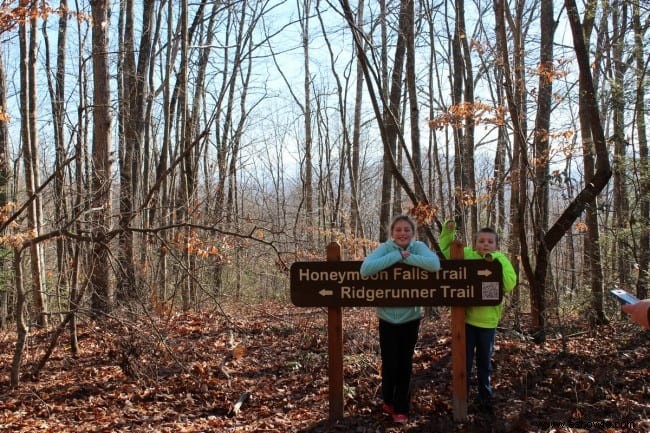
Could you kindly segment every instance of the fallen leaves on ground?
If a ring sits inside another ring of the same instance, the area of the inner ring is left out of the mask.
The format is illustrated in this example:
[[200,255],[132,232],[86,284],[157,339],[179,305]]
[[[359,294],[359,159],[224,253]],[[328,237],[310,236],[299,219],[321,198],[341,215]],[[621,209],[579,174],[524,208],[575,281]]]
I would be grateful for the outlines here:
[[619,321],[592,329],[582,329],[548,335],[545,344],[536,344],[523,333],[513,331],[506,319],[499,329],[494,357],[495,412],[489,416],[475,411],[470,401],[468,421],[460,423],[453,421],[451,377],[451,343],[448,314],[444,308],[423,320],[414,361],[412,384],[412,410],[408,425],[396,426],[379,410],[381,404],[377,329],[372,308],[344,308],[344,419],[329,422],[327,322],[327,309],[308,309],[270,303],[254,305],[225,305],[220,313],[190,313],[130,322],[114,320],[81,324],[78,329],[80,353],[73,357],[67,344],[69,337],[64,334],[38,378],[33,378],[33,370],[42,357],[53,333],[42,330],[34,331],[24,357],[20,387],[10,390],[9,380],[16,333],[9,331],[0,332],[0,361],[4,367],[0,379],[0,431],[29,432],[271,432],[320,433],[325,432],[379,433],[384,432],[606,432],[650,432],[650,334],[629,323]]

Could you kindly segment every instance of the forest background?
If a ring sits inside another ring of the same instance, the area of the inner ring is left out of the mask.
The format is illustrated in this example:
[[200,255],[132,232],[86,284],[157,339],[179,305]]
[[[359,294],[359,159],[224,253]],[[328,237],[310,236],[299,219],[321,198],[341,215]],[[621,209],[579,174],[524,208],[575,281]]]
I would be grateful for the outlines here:
[[466,242],[480,226],[495,226],[520,275],[519,285],[507,302],[516,324],[540,343],[568,318],[599,326],[620,309],[605,294],[615,285],[647,298],[650,255],[650,183],[646,126],[650,9],[644,0],[562,2],[545,0],[443,1],[289,1],[139,2],[129,1],[49,2],[3,1],[0,11],[0,155],[1,224],[0,327],[16,329],[10,385],[18,387],[24,350],[32,327],[52,330],[52,351],[62,333],[68,330],[72,352],[79,351],[75,333],[79,322],[218,309],[223,302],[288,301],[288,267],[296,260],[322,260],[327,243],[340,242],[346,259],[359,259],[387,236],[386,229],[392,216],[406,212],[418,220],[419,237],[436,249],[441,222],[454,217]]

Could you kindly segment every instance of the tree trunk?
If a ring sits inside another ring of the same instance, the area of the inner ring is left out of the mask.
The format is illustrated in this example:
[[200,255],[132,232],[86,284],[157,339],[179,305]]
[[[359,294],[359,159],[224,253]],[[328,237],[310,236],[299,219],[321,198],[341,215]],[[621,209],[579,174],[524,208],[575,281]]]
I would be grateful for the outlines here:
[[[427,192],[424,187],[424,181],[422,165],[422,155],[420,139],[420,120],[418,100],[416,68],[415,27],[415,19],[414,0],[410,0],[406,2],[406,14],[404,30],[406,38],[407,51],[406,52],[406,80],[409,108],[410,138],[411,145],[410,166],[413,177],[414,191],[418,200],[418,204],[426,204],[428,201],[427,196]],[[420,230],[431,221],[419,221]],[[405,149],[406,157],[408,158],[407,148]]]
[[[548,255],[570,228],[575,221],[589,205],[593,205],[597,196],[607,185],[611,176],[611,169],[609,161],[607,145],[601,123],[590,66],[588,53],[584,41],[583,29],[574,0],[566,0],[565,3],[571,27],[574,44],[574,48],[580,71],[579,80],[584,83],[584,95],[585,107],[589,116],[589,126],[594,143],[594,147],[596,158],[596,170],[591,182],[587,183],[577,196],[569,205],[546,233],[536,249],[536,255],[537,263],[534,272],[526,254],[522,253],[523,264],[529,279],[534,286],[534,291],[539,296],[540,291],[544,290],[544,284]],[[539,342],[545,339],[543,334],[544,328],[538,326],[544,324],[543,310],[536,310]]]
[[[478,227],[477,198],[475,180],[474,141],[475,135],[474,116],[468,115],[464,118],[463,135],[460,142],[461,176],[461,181],[464,206],[469,208],[469,219],[470,233],[477,233]],[[463,99],[461,103],[469,107],[474,107],[474,82],[472,62],[472,55],[469,44],[465,21],[465,5],[464,0],[457,0],[456,5],[456,32],[459,39],[460,53],[462,64],[461,74],[462,80]]]
[[313,236],[315,225],[313,202],[313,181],[312,134],[311,86],[309,39],[310,33],[309,27],[310,15],[310,0],[303,0],[303,16],[300,21],[301,29],[304,68],[304,131],[305,135],[304,176],[303,182],[305,207],[305,219],[307,242],[310,249],[315,247]]
[[[381,116],[385,127],[385,135],[382,139],[384,152],[382,175],[379,224],[379,241],[383,242],[389,238],[388,228],[391,217],[392,185],[392,172],[390,164],[390,158],[386,157],[387,152],[394,156],[396,152],[395,139],[399,109],[399,100],[401,93],[401,78],[403,65],[404,45],[403,37],[398,37],[395,53],[395,60],[392,78],[389,83],[388,72],[388,60],[387,19],[387,6],[385,0],[380,0],[381,56],[382,79],[380,89],[382,102],[390,100],[389,104],[384,103]],[[394,110],[390,116],[390,110]],[[394,81],[397,76],[397,82]]]
[[[463,204],[466,186],[463,181],[465,177],[463,173],[463,160],[465,140],[464,131],[461,127],[452,126],[453,139],[454,145],[453,181],[454,189],[454,216],[458,224],[459,229],[465,229],[465,227],[461,227],[461,223],[467,220],[464,218],[465,210]],[[452,57],[453,61],[452,66],[452,102],[453,106],[460,107],[463,100],[463,85],[464,67],[461,43],[460,24],[457,22],[454,28],[454,32],[452,42]],[[455,8],[462,7],[462,0],[460,5]]]
[[533,326],[537,331],[544,332],[545,324],[546,295],[545,290],[550,249],[546,246],[543,239],[549,223],[549,189],[548,185],[549,163],[549,136],[552,94],[552,83],[554,74],[553,55],[553,39],[555,28],[552,0],[541,0],[540,29],[541,41],[540,54],[537,114],[533,141],[533,165],[535,180],[534,186],[533,211],[532,216],[536,255],[536,267],[532,281],[531,306]]
[[[508,253],[512,257],[515,270],[519,273],[519,259],[523,251],[527,252],[526,242],[522,244],[521,239],[525,239],[525,204],[527,200],[526,153],[527,121],[525,108],[527,104],[526,97],[525,67],[524,63],[523,22],[525,0],[517,0],[514,18],[510,11],[506,10],[504,0],[495,0],[493,4],[495,11],[495,28],[500,64],[503,69],[504,84],[503,86],[513,128],[512,159],[510,173],[510,208],[509,215],[511,224],[509,248]],[[505,22],[512,23],[513,67],[511,69]],[[520,312],[520,290],[514,290],[512,297],[512,304],[515,311]],[[515,317],[515,328],[520,329],[518,313]]]
[[91,0],[92,22],[93,93],[94,104],[93,121],[92,177],[91,181],[92,195],[92,214],[95,225],[92,233],[93,241],[89,273],[92,292],[91,308],[95,317],[111,311],[113,300],[113,291],[110,285],[110,266],[106,233],[109,227],[109,217],[111,213],[111,202],[110,198],[111,182],[111,161],[110,157],[111,141],[111,118],[110,77],[108,55],[108,36],[109,26],[105,25],[109,21],[107,0]]
[[[66,0],[62,0],[60,4],[60,13],[56,54],[57,60],[56,71],[53,84],[51,74],[47,74],[48,86],[52,109],[52,120],[54,131],[55,155],[55,170],[57,174],[54,182],[54,201],[60,205],[54,207],[55,222],[60,223],[68,219],[68,200],[64,193],[65,173],[61,168],[63,163],[66,159],[65,136],[64,128],[65,116],[65,84],[66,62],[66,48],[68,13]],[[56,297],[58,304],[56,308],[61,312],[64,308],[61,303],[62,292],[68,288],[67,274],[68,270],[66,264],[66,250],[68,243],[61,237],[56,240],[56,260],[57,278],[55,286]],[[51,69],[50,63],[49,34],[47,27],[47,20],[44,20],[42,33],[45,41],[46,64],[47,70]]]
[[[35,77],[36,60],[35,19],[31,19],[29,24],[30,30],[29,44],[27,23],[20,23],[19,28],[19,33],[21,57],[21,90],[20,94],[21,106],[21,129],[23,157],[25,176],[25,186],[28,200],[34,195],[38,184],[39,163],[38,158],[38,137],[36,121],[36,113],[37,103]],[[41,247],[37,244],[32,244],[30,248],[30,256],[32,283],[32,289],[37,315],[37,323],[41,326],[47,326],[47,309],[44,288],[44,283],[41,272],[42,265],[41,254]],[[38,236],[40,228],[40,214],[39,207],[40,201],[37,197],[29,203],[28,212],[28,227],[33,237]],[[27,5],[23,2],[23,6]]]
[[612,41],[612,48],[613,66],[611,82],[611,93],[614,152],[613,163],[613,201],[616,227],[614,231],[615,241],[614,250],[616,279],[621,287],[628,287],[632,284],[631,273],[632,268],[628,259],[632,252],[625,246],[631,244],[629,237],[630,211],[629,207],[627,182],[629,167],[626,151],[625,122],[625,106],[626,102],[624,77],[627,69],[626,61],[623,57],[625,44],[624,35],[628,30],[627,7],[627,2],[616,2],[611,9]]
[[153,2],[146,2],[143,11],[142,36],[140,41],[138,67],[136,68],[134,32],[134,6],[132,0],[127,0],[121,13],[125,20],[121,53],[123,60],[120,72],[120,116],[121,134],[119,155],[120,175],[120,216],[118,222],[120,228],[118,257],[119,269],[117,276],[116,301],[125,303],[138,298],[134,259],[134,242],[133,233],[129,226],[135,216],[134,209],[139,182],[140,155],[144,138],[144,130],[145,100],[147,96],[147,71],[150,53],[150,32],[152,8]]
[[[180,4],[181,58],[181,64],[179,70],[177,87],[178,91],[179,121],[182,126],[179,136],[182,150],[181,179],[178,197],[180,207],[177,218],[178,223],[187,223],[191,204],[190,201],[193,193],[192,188],[194,176],[191,151],[185,152],[190,143],[190,132],[187,127],[192,123],[188,118],[190,114],[188,108],[188,86],[187,82],[188,76],[189,46],[188,21],[188,0],[182,0]],[[186,272],[181,290],[182,309],[185,313],[191,309],[191,297],[193,282],[189,271],[192,265],[189,243],[192,236],[191,228],[182,228],[185,247],[182,253],[182,267]]]
[[27,343],[27,339],[29,330],[26,321],[25,323],[26,307],[25,290],[24,286],[22,270],[21,253],[19,249],[14,249],[13,267],[14,277],[14,282],[17,300],[16,303],[16,315],[17,337],[11,369],[10,382],[11,388],[17,388],[20,381],[20,371],[25,347]]
[[641,13],[640,8],[641,0],[635,0],[633,7],[633,24],[635,39],[635,48],[634,55],[636,63],[636,99],[635,114],[639,147],[639,162],[638,169],[640,178],[639,197],[640,228],[638,262],[639,270],[636,285],[637,296],[642,300],[648,297],[650,287],[650,193],[650,164],[646,131],[646,118],[647,108],[645,102],[645,88],[647,81],[648,70],[644,57],[644,43],[643,38],[644,34],[640,18]]
[[[7,90],[4,64],[0,56],[0,208],[4,208],[8,201],[9,173],[9,160],[8,155],[9,141],[7,115],[4,110],[7,105]],[[5,287],[0,289],[0,329],[6,329],[8,316],[9,288]],[[0,261],[0,270],[5,270],[5,264]]]
[[[360,144],[362,107],[364,79],[362,65],[357,57],[356,68],[355,96],[354,105],[354,116],[351,149],[349,153],[350,165],[349,173],[350,177],[351,200],[351,233],[354,238],[364,238],[364,233],[359,204],[360,166]],[[365,3],[364,0],[359,0],[357,14],[357,26],[363,30],[363,12]],[[362,49],[366,49],[365,43]]]
[[[605,323],[606,319],[603,310],[603,273],[601,261],[600,236],[598,225],[598,205],[588,207],[585,211],[585,222],[587,226],[588,234],[584,240],[584,251],[586,278],[590,284],[591,297],[590,308],[591,314],[588,314],[593,325]],[[589,183],[595,175],[594,143],[589,125],[590,119],[589,102],[586,98],[587,93],[586,84],[582,79],[579,83],[580,92],[579,107],[579,115],[583,152],[583,162],[585,183]],[[593,0],[586,8],[583,31],[585,43],[588,41],[593,27],[593,19],[597,5]],[[597,204],[597,197],[593,203]]]

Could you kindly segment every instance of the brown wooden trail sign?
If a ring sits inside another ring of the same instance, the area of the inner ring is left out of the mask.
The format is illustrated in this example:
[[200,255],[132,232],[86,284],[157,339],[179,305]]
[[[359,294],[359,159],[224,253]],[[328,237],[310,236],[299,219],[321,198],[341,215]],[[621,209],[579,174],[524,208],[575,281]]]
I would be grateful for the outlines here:
[[501,265],[496,261],[476,260],[463,260],[463,245],[456,241],[451,246],[451,260],[441,260],[442,269],[436,273],[405,265],[396,265],[371,278],[361,278],[359,271],[361,261],[341,261],[340,245],[334,241],[327,246],[327,262],[295,262],[290,269],[291,281],[290,285],[292,304],[301,307],[319,306],[328,308],[329,402],[330,406],[329,419],[333,422],[343,417],[343,345],[342,306],[391,306],[410,305],[433,306],[451,306],[453,415],[456,421],[467,421],[467,386],[465,334],[465,306],[499,305],[503,297]]
[[307,307],[320,306],[361,306],[365,307],[388,306],[469,306],[498,305],[501,301],[503,294],[501,286],[501,266],[496,260],[441,260],[442,267],[440,271],[434,272],[404,264],[396,265],[364,278],[360,274],[361,261],[320,262],[294,262],[290,269],[292,303],[297,306]]

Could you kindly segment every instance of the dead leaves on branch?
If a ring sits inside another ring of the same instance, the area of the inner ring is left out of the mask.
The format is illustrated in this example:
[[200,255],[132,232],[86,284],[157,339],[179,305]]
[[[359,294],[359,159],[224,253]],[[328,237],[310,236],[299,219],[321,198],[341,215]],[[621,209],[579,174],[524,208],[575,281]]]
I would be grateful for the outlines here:
[[464,102],[450,106],[448,110],[440,115],[429,120],[429,127],[436,129],[442,129],[446,127],[460,128],[465,127],[468,123],[477,126],[482,124],[487,125],[501,126],[505,125],[506,108],[502,105],[490,105],[480,102]]

